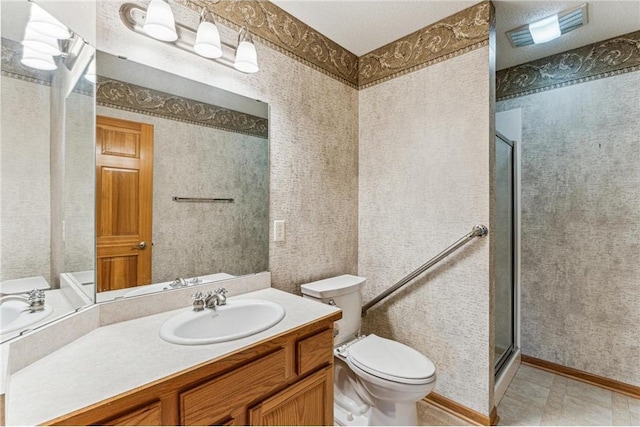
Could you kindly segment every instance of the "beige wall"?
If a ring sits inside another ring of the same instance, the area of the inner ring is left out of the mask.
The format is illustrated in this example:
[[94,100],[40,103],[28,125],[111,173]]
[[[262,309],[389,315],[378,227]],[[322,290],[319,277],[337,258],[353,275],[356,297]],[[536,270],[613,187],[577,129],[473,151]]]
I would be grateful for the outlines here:
[[498,111],[522,108],[522,286],[521,316],[522,349],[524,354],[638,386],[640,382],[640,160],[640,71],[499,102]]
[[95,97],[77,92],[71,92],[65,102],[64,176],[64,218],[65,222],[64,233],[64,257],[63,272],[72,272],[94,270],[95,258],[95,148],[94,140],[95,126]]
[[2,195],[0,213],[1,254],[0,259],[0,280],[5,280],[35,276],[42,276],[51,284],[51,273],[50,256],[51,252],[50,195],[50,87],[4,76],[1,79],[2,91],[1,107],[0,186]]
[[[172,120],[99,106],[96,112],[101,115],[152,124],[154,128],[153,173],[153,240],[152,283],[170,281],[178,277],[190,277],[222,272],[238,275],[268,271],[268,141],[265,139]],[[216,198],[232,197],[236,200],[231,204],[178,203],[172,201],[172,196]]]
[[[261,71],[254,75],[246,75],[201,58],[128,31],[120,21],[118,11],[121,2],[99,1],[98,8],[97,48],[157,68],[270,103],[270,220],[281,219],[286,220],[286,242],[269,245],[269,267],[274,287],[298,293],[300,283],[343,273],[356,273],[357,268],[358,130],[358,98],[355,90],[285,55],[257,43]],[[198,14],[172,3],[176,19],[192,27],[197,27]],[[223,30],[223,39],[233,42],[238,33]]]
[[[360,90],[359,229],[358,273],[367,278],[363,297],[368,300],[403,277],[470,231],[475,224],[489,225],[490,185],[490,105],[489,48],[485,47],[361,91]],[[490,324],[489,237],[474,242],[370,312],[365,319],[365,330],[408,344],[428,356],[437,368],[436,392],[484,414],[489,414],[493,372],[490,351]]]

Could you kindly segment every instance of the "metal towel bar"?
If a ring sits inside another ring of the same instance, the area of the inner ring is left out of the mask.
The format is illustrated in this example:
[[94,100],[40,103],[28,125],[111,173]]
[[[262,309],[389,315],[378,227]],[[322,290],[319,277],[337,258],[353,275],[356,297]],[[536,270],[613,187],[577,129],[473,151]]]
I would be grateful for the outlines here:
[[403,278],[395,284],[374,298],[362,307],[362,316],[364,316],[369,309],[392,294],[405,285],[420,275],[458,249],[476,237],[483,237],[488,234],[488,230],[486,226],[482,225],[477,225],[473,227],[472,231],[441,252],[424,264]]
[[182,202],[205,203],[233,203],[235,199],[231,198],[192,198],[172,196],[172,200],[176,202]]

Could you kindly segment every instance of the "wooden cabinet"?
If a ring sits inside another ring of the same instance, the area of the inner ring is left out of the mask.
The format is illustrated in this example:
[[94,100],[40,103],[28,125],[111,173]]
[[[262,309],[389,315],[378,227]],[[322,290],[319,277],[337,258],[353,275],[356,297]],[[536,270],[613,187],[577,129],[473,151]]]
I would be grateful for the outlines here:
[[219,359],[213,360],[174,375],[47,422],[50,425],[333,425],[333,342],[332,335],[333,321],[340,319],[340,312],[313,323]]
[[308,426],[313,425],[333,425],[333,371],[331,367],[327,367],[298,382],[254,407],[249,412],[249,425],[265,425],[269,426],[288,425]]

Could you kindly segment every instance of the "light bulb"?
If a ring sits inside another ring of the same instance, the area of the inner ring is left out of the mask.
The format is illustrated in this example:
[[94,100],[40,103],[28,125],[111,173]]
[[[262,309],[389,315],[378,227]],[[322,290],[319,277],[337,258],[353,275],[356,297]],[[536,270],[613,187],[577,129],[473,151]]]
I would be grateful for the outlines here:
[[31,7],[30,16],[28,24],[32,29],[41,34],[58,39],[66,39],[70,37],[69,29],[63,24],[35,3],[31,3]]
[[[259,71],[257,60],[257,53],[250,34],[244,27],[240,32],[239,37],[239,43],[236,51],[236,55],[234,64],[234,68],[245,73],[255,73]],[[244,30],[244,36],[242,35]]]
[[43,54],[25,46],[23,49],[23,53],[20,62],[24,65],[31,68],[48,71],[57,69],[57,66],[52,56],[50,55]]
[[194,45],[194,51],[203,57],[215,59],[223,56],[219,32],[217,27],[214,22],[210,22],[203,17],[201,22],[198,27],[195,44]]
[[152,0],[146,12],[146,17],[143,29],[148,35],[158,40],[170,42],[177,40],[178,36],[175,27],[175,20],[170,5],[166,2],[162,0]]

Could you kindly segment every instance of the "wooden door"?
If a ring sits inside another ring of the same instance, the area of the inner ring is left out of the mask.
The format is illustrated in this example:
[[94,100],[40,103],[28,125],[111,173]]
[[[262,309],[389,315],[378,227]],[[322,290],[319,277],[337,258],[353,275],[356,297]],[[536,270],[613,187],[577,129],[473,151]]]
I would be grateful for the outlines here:
[[249,414],[249,425],[278,426],[284,425],[291,426],[306,426],[333,425],[333,383],[332,379],[333,371],[331,367],[327,367],[285,389],[281,392],[250,409]]
[[153,125],[98,116],[96,134],[96,189],[97,291],[106,291],[143,285],[151,283],[152,229]]

